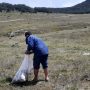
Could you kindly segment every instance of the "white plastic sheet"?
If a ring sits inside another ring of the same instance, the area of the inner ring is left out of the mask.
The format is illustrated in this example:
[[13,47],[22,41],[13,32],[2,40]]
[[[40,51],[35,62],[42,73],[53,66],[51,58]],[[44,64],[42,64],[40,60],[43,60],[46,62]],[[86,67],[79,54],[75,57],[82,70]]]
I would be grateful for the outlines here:
[[19,69],[15,75],[11,83],[22,82],[26,81],[29,73],[30,73],[33,67],[33,62],[34,61],[30,60],[29,55],[25,55],[24,59]]

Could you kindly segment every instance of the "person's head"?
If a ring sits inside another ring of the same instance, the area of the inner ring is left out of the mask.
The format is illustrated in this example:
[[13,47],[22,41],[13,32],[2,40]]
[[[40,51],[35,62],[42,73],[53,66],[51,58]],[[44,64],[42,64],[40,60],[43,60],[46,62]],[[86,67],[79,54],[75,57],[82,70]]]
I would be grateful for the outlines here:
[[32,35],[32,33],[28,31],[25,32],[25,37],[30,37],[28,36]]
[[32,36],[32,33],[28,31],[26,31],[25,34],[26,39],[25,40],[27,45],[28,43],[28,38],[31,34]]

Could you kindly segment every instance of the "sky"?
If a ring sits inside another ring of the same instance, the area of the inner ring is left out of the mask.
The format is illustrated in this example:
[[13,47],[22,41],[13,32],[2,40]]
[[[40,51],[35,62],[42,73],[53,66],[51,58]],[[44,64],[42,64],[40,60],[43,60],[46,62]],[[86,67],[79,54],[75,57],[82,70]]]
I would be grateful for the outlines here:
[[69,7],[75,5],[84,1],[86,0],[0,0],[0,3],[4,2],[12,4],[24,4],[31,7],[51,7],[58,8],[65,7]]

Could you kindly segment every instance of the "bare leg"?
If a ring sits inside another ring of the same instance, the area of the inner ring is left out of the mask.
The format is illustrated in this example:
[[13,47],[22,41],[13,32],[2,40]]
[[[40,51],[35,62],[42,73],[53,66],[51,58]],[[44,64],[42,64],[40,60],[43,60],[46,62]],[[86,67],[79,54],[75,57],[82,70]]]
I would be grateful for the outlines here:
[[48,68],[44,69],[45,79],[47,82],[49,80],[48,73],[48,69],[46,69]]
[[34,80],[38,80],[38,75],[39,69],[34,69]]

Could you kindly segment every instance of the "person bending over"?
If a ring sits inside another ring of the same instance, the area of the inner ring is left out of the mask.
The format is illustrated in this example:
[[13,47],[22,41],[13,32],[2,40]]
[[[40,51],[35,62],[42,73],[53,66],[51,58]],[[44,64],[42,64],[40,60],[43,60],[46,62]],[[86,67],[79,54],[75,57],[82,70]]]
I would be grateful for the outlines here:
[[32,80],[37,81],[38,79],[38,74],[40,66],[41,63],[44,70],[45,77],[45,81],[48,81],[49,80],[48,73],[48,56],[49,52],[48,54],[48,48],[42,39],[41,39],[34,35],[31,34],[33,33],[26,31],[28,32],[25,32],[26,43],[27,45],[27,49],[25,53],[25,54],[29,54],[34,53],[33,61],[34,75],[34,79]]

